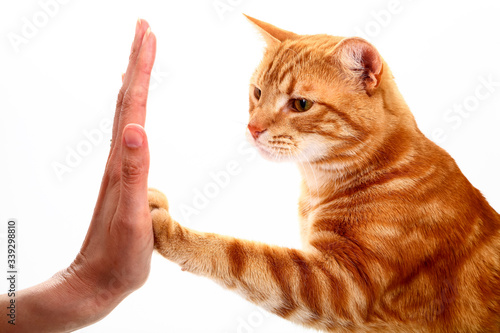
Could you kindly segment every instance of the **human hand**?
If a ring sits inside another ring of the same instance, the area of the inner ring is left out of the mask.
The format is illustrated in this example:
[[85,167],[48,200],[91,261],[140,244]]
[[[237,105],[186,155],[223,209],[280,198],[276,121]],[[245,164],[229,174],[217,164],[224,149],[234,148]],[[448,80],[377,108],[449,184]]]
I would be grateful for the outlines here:
[[79,254],[68,269],[60,273],[69,283],[75,283],[80,290],[85,290],[97,296],[95,305],[108,313],[127,295],[141,286],[146,280],[150,270],[150,265],[153,248],[153,233],[147,197],[147,181],[149,166],[149,150],[144,126],[146,114],[146,107],[150,77],[155,57],[156,47],[156,40],[146,21],[138,20],[129,62],[118,97],[114,121],[111,147],[99,194],[90,226]]
[[[144,284],[149,273],[153,246],[153,231],[147,196],[147,181],[149,166],[149,153],[146,135],[144,128],[149,83],[156,52],[156,39],[147,22],[138,20],[127,71],[123,78],[123,84],[118,96],[112,136],[112,143],[93,216],[85,239],[78,255],[71,265],[43,283],[16,293],[16,302],[22,305],[22,316],[13,326],[2,320],[0,324],[0,331],[31,332],[52,332],[71,331],[92,324],[105,316],[129,294]],[[0,306],[6,308],[10,301],[7,295],[0,295]]]

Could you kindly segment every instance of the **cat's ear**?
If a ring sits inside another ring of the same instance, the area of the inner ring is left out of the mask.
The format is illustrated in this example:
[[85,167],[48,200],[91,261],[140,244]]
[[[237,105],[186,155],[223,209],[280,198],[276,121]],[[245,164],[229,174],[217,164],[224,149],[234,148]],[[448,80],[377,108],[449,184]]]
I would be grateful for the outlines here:
[[334,59],[342,68],[348,77],[350,79],[363,87],[369,95],[378,87],[382,79],[383,67],[383,61],[380,55],[374,46],[362,38],[353,37],[341,40],[332,51]]
[[256,19],[245,14],[243,14],[258,30],[261,34],[269,47],[277,46],[285,40],[290,39],[295,39],[298,35],[292,32],[287,31],[276,27],[270,24]]

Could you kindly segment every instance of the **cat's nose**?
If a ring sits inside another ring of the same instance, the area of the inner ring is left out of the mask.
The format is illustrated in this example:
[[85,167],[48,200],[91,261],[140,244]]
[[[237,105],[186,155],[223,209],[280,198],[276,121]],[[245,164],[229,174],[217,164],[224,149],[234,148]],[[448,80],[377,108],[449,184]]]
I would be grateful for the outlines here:
[[267,130],[259,127],[252,124],[248,124],[248,128],[253,138],[256,139],[264,132]]

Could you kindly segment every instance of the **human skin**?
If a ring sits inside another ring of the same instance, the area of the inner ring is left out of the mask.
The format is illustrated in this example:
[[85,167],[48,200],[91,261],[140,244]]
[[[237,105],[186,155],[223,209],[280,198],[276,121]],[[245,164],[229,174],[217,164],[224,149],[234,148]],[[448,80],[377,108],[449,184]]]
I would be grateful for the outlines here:
[[148,277],[153,249],[153,231],[147,197],[147,182],[149,166],[149,154],[147,138],[144,129],[149,82],[156,51],[156,39],[147,22],[138,19],[127,70],[123,77],[123,84],[119,92],[113,126],[112,142],[92,220],[80,251],[70,266],[57,273],[50,279],[37,285],[15,293],[16,315],[15,325],[8,324],[7,308],[11,302],[8,294],[0,295],[0,306],[4,313],[0,318],[0,332],[61,332],[72,331],[89,325],[98,321],[107,315],[128,295],[143,285]]

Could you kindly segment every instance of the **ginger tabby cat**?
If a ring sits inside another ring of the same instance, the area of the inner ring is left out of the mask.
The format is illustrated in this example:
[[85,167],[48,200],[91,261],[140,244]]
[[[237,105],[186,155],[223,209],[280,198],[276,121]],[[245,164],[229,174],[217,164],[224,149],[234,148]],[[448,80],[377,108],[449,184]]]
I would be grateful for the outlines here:
[[363,39],[335,37],[326,35],[298,35],[249,17],[266,40],[267,47],[263,60],[251,79],[249,137],[261,154],[272,160],[294,161],[299,165],[303,178],[299,209],[303,246],[301,250],[279,247],[215,234],[198,232],[183,227],[169,216],[166,197],[160,192],[151,188],[149,195],[155,238],[155,248],[165,257],[190,272],[210,278],[269,311],[296,323],[328,332],[500,332],[500,216],[469,182],[449,155],[420,132],[412,114],[399,92],[387,65],[373,46]]

